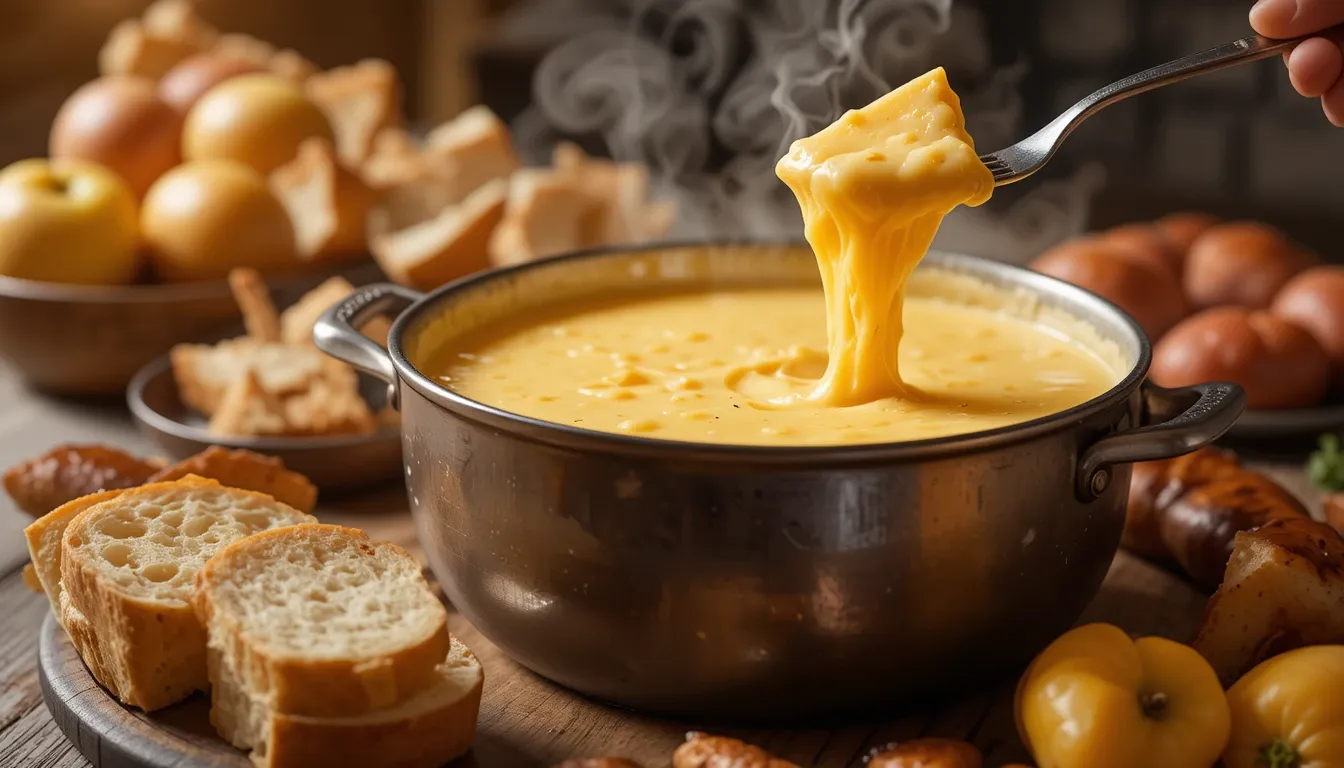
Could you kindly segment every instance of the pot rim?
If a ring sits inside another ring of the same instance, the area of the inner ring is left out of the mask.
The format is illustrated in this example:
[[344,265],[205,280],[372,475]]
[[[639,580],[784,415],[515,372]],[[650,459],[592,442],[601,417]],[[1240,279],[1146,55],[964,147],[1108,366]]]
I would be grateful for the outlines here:
[[616,454],[647,459],[724,462],[780,466],[926,461],[1009,447],[1076,426],[1087,417],[1127,400],[1143,381],[1151,364],[1151,343],[1136,321],[1112,302],[1076,286],[1017,265],[979,257],[930,249],[922,263],[973,264],[976,274],[991,274],[1007,278],[1006,282],[1038,294],[1054,294],[1085,306],[1129,329],[1137,342],[1138,356],[1129,371],[1109,390],[1072,408],[1016,424],[978,432],[908,441],[814,446],[773,446],[703,443],[600,432],[521,415],[462,396],[431,380],[411,363],[402,344],[404,334],[414,321],[453,294],[469,291],[539,266],[684,248],[809,248],[805,241],[711,240],[707,241],[667,241],[625,246],[605,246],[473,274],[423,295],[395,319],[388,335],[388,352],[399,379],[435,405],[460,418],[485,425],[520,438],[588,453]]

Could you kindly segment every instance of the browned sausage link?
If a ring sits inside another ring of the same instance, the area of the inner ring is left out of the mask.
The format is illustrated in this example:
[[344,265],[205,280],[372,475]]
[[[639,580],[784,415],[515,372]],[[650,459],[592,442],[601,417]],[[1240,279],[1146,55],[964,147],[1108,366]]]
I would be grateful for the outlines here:
[[39,517],[69,501],[102,490],[114,490],[141,485],[162,467],[112,448],[94,445],[62,445],[40,456],[15,466],[6,472],[3,479],[5,489],[19,509],[32,516]]
[[1221,582],[1238,532],[1256,529],[1273,520],[1308,518],[1307,510],[1286,491],[1262,475],[1246,470],[1235,478],[1216,481],[1193,489],[1168,506],[1162,520],[1162,539],[1174,558],[1195,582],[1210,589],[1216,589]]
[[793,763],[775,758],[760,748],[735,739],[694,732],[687,735],[687,741],[678,747],[673,756],[673,768],[800,768]]
[[892,744],[875,753],[868,762],[868,768],[981,768],[983,759],[979,749],[965,741],[943,738],[922,738],[906,742]]
[[1221,581],[1236,533],[1258,527],[1273,519],[1307,517],[1307,511],[1291,494],[1263,475],[1242,466],[1231,453],[1207,447],[1181,458],[1135,465],[1122,545],[1139,556],[1181,567],[1194,582],[1213,590]]

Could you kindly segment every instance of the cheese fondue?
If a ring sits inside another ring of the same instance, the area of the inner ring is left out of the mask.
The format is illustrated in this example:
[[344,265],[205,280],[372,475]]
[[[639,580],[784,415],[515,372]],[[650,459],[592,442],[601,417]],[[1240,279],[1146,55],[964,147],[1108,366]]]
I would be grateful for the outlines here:
[[959,204],[979,205],[991,195],[992,177],[976,155],[956,98],[940,68],[845,117],[811,137],[798,141],[776,170],[800,200],[808,239],[818,259],[823,291],[803,287],[637,293],[553,306],[447,340],[422,369],[465,397],[518,414],[591,430],[696,442],[766,445],[826,445],[906,441],[988,430],[1059,412],[1102,394],[1117,381],[1124,364],[1085,325],[959,275],[923,271],[911,278],[945,214]]
[[815,135],[798,141],[776,167],[778,175],[794,192],[802,209],[806,236],[817,257],[826,297],[829,363],[823,376],[808,397],[828,405],[850,405],[907,394],[897,356],[903,330],[904,283],[926,252],[944,216],[959,204],[978,205],[989,199],[993,186],[993,176],[977,157],[956,97],[941,67],[897,89],[860,110],[851,111]]

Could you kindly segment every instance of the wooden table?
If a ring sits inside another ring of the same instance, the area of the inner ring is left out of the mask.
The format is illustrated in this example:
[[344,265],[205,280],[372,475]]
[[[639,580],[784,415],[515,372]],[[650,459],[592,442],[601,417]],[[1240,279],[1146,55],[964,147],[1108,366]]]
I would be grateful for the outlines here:
[[[658,721],[614,710],[565,691],[513,664],[460,617],[452,615],[450,628],[480,656],[486,668],[486,685],[475,750],[459,764],[506,768],[544,767],[569,757],[614,755],[632,758],[651,768],[668,766],[673,749],[696,724]],[[26,556],[16,538],[27,518],[0,500],[0,766],[46,766],[64,768],[90,765],[59,732],[41,698],[36,667],[38,626],[48,608],[45,599],[24,587],[20,571]],[[923,734],[966,738],[983,747],[989,767],[1026,758],[1014,732],[1010,685],[1001,685],[945,710],[809,731],[717,731],[749,740],[803,766],[858,766],[870,747]],[[146,454],[154,451],[137,433],[118,403],[94,404],[49,399],[27,392],[0,366],[0,467],[6,467],[63,441],[103,442]],[[1206,598],[1181,580],[1122,553],[1115,559],[1103,590],[1088,610],[1084,620],[1106,620],[1133,632],[1186,639],[1197,621]],[[415,548],[415,538],[400,485],[347,499],[324,502],[318,512],[322,520],[365,528],[372,536]],[[1320,503],[1295,464],[1261,465],[1311,505]]]

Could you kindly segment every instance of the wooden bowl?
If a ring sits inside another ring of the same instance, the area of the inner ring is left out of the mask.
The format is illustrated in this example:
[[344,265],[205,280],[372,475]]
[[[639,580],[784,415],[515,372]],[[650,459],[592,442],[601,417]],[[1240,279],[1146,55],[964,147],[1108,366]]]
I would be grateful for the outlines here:
[[[28,386],[56,394],[86,396],[120,394],[137,371],[178,343],[188,342],[240,322],[240,314],[225,280],[195,283],[118,286],[85,286],[56,284],[0,276],[0,356]],[[362,262],[339,269],[270,279],[277,302],[283,307],[327,278],[340,273],[358,285],[378,280],[381,273],[371,262]]]
[[[213,445],[245,449],[280,458],[289,469],[305,475],[323,491],[363,488],[402,476],[401,432],[399,426],[384,426],[374,434],[319,437],[242,438],[218,436],[207,431],[206,420],[182,403],[172,374],[170,359],[165,355],[152,361],[133,377],[126,391],[128,406],[141,431],[174,460],[198,453]],[[361,393],[374,411],[381,410],[387,403],[387,385],[371,377],[360,373]]]

